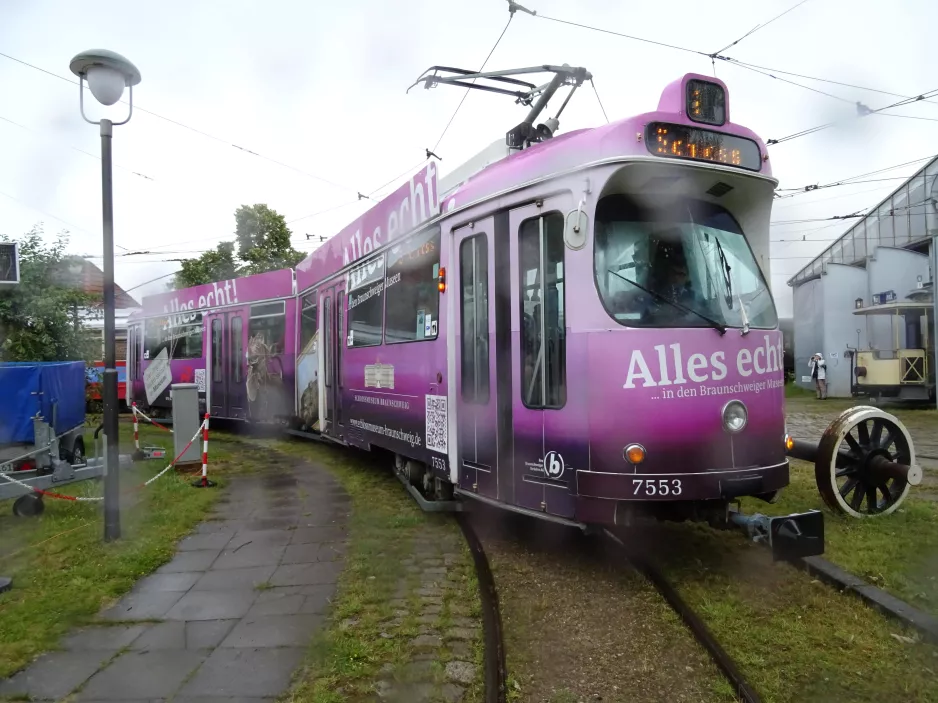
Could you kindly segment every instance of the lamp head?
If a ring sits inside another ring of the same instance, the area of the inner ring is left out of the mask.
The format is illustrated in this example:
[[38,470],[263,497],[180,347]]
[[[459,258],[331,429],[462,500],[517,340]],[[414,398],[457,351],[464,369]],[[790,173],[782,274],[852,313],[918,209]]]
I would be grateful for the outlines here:
[[117,53],[106,50],[98,49],[83,52],[75,56],[70,63],[70,69],[77,77],[87,79],[89,88],[96,99],[104,105],[109,106],[120,100],[125,87],[137,85],[141,80],[140,72],[129,60]]

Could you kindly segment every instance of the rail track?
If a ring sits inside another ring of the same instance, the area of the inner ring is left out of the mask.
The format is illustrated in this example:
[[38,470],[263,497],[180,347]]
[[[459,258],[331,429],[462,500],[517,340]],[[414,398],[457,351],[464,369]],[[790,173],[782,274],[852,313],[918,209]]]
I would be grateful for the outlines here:
[[630,564],[649,581],[670,606],[681,618],[696,640],[704,649],[726,679],[733,687],[738,699],[744,703],[761,703],[761,697],[745,679],[732,657],[726,652],[700,617],[681,597],[677,591],[660,570],[647,558],[629,549],[623,540],[607,529],[603,534],[616,544],[624,553]]
[[465,513],[455,513],[455,517],[461,529],[472,554],[479,586],[483,623],[485,703],[504,703],[507,699],[507,667],[501,618],[497,590],[492,572],[482,544]]

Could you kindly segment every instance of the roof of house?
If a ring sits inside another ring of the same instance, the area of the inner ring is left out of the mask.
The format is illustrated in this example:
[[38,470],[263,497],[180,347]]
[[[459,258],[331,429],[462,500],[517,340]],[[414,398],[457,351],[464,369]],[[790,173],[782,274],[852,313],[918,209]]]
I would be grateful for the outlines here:
[[[98,267],[86,259],[78,257],[68,257],[62,261],[67,268],[67,274],[70,278],[77,279],[77,283],[85,293],[98,296],[103,296],[104,273]],[[119,309],[134,308],[139,307],[139,303],[115,283],[115,307]]]

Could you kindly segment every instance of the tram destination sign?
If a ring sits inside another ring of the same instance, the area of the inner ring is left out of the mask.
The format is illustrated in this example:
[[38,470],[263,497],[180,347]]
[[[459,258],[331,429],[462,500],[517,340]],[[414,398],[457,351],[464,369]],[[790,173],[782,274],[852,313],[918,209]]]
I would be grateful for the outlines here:
[[659,156],[717,163],[757,171],[761,169],[762,162],[760,148],[755,141],[734,135],[681,125],[659,122],[653,122],[647,125],[645,142],[649,151],[654,155]]

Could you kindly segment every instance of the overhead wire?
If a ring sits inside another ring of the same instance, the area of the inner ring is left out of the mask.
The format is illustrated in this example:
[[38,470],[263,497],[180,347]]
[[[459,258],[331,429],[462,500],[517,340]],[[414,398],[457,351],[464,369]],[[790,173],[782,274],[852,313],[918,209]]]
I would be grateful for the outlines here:
[[594,81],[591,77],[590,82],[592,86],[598,102],[601,109],[604,117],[608,125],[609,119],[602,102],[594,83]]
[[714,56],[719,54],[742,41],[753,34],[760,29],[764,28],[778,19],[804,4],[808,0],[801,0],[800,2],[772,18],[768,22],[762,23],[758,25],[738,39],[734,41],[715,52],[713,52]]

